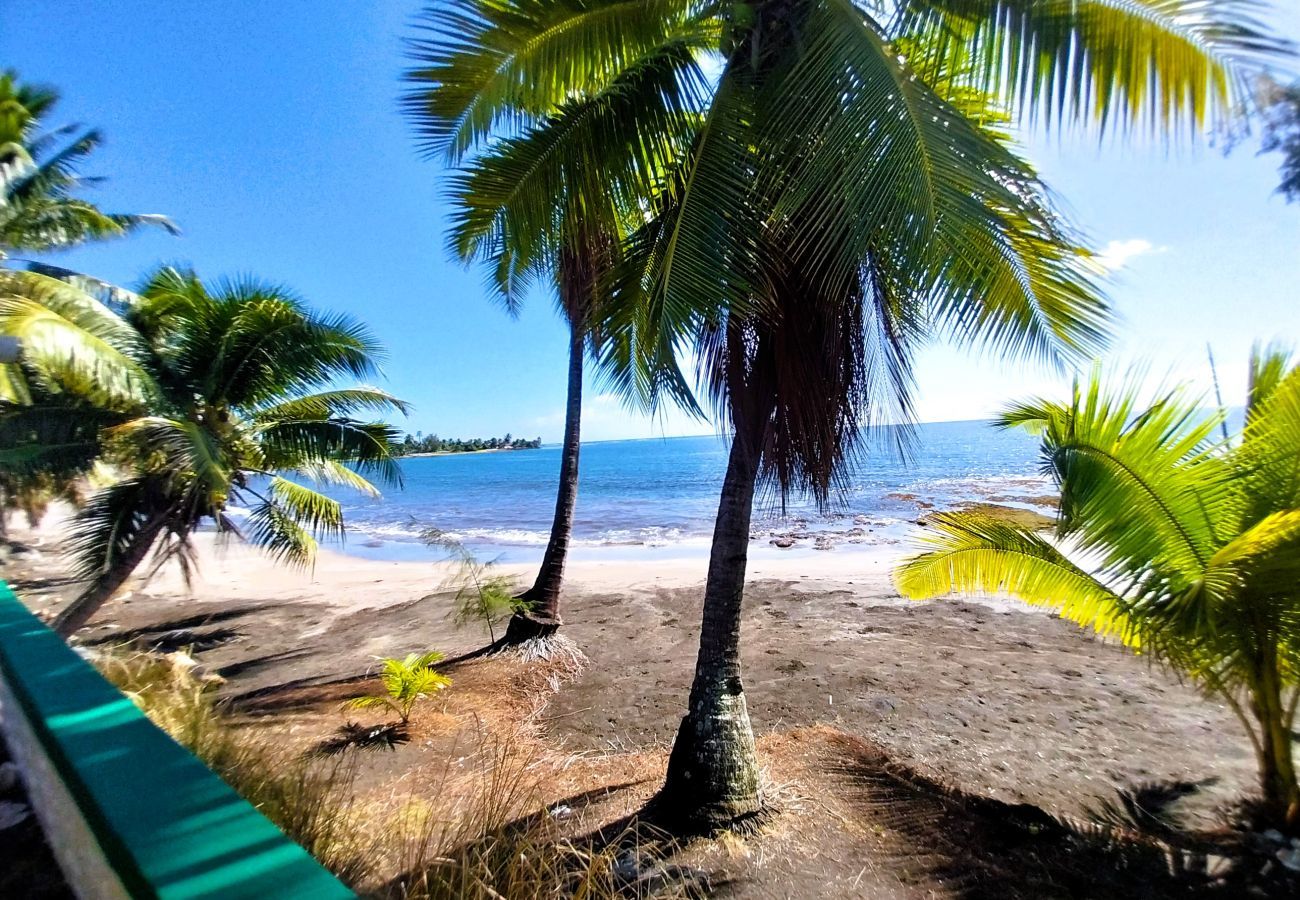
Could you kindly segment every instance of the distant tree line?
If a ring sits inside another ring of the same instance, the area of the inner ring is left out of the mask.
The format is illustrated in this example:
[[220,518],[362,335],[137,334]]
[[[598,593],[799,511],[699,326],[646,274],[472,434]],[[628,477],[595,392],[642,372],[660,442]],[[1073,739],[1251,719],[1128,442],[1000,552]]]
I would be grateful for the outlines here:
[[413,435],[408,433],[397,447],[400,454],[405,455],[420,453],[453,453],[489,450],[511,450],[536,449],[541,447],[542,441],[540,437],[531,440],[522,438],[517,438],[508,433],[501,437],[464,439],[442,438],[437,435],[425,435],[421,432],[417,432]]

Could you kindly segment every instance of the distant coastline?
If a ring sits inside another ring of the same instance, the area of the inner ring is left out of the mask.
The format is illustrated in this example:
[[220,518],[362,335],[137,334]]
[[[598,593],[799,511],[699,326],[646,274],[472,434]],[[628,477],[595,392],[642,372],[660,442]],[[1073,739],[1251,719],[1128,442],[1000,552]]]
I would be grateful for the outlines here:
[[401,454],[401,458],[418,458],[483,454],[510,452],[533,449],[539,449],[541,445],[537,447],[531,446],[521,446],[455,450],[425,451],[405,453]]
[[458,438],[442,438],[437,435],[424,435],[421,431],[414,434],[407,433],[403,439],[395,444],[396,455],[403,457],[435,456],[515,450],[538,449],[543,444],[540,436],[534,439],[517,438],[509,433],[502,437],[462,439]]

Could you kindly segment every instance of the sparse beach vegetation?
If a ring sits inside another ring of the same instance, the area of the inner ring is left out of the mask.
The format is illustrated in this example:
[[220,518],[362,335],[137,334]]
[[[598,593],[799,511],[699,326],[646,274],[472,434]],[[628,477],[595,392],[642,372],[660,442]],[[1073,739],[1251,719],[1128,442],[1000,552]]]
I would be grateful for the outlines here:
[[[1243,409],[1225,409],[1211,351],[1215,407],[1200,393],[1102,377],[1124,318],[1110,296],[1115,268],[1031,162],[1036,138],[1104,137],[1107,149],[1194,145],[1260,128],[1262,152],[1281,153],[1284,199],[1300,199],[1300,95],[1277,68],[1296,48],[1261,21],[1256,0],[755,0],[460,0],[430,3],[408,27],[400,115],[443,193],[435,211],[451,257],[485,275],[482,292],[516,318],[549,299],[562,318],[565,406],[509,418],[476,380],[491,369],[528,381],[541,368],[485,341],[436,396],[484,408],[443,430],[562,429],[558,458],[537,437],[443,438],[394,421],[414,408],[383,387],[381,330],[330,307],[330,281],[307,279],[317,308],[275,280],[201,276],[187,264],[144,264],[132,289],[63,267],[55,253],[145,233],[180,235],[164,215],[107,213],[88,198],[102,133],[56,123],[58,91],[0,73],[0,564],[18,595],[162,728],[360,896],[399,900],[702,897],[1276,897],[1300,895],[1300,365],[1280,346],[1251,354]],[[991,423],[916,424],[924,348],[932,343],[1077,373],[1072,397],[1020,401]],[[433,326],[461,326],[450,306],[404,284],[396,308],[369,286],[345,308],[377,317],[406,351]],[[583,448],[583,425],[672,416],[716,424],[725,441]],[[414,482],[417,503],[387,504],[379,490]],[[34,867],[14,891],[64,887]],[[7,774],[0,802],[32,801]]]

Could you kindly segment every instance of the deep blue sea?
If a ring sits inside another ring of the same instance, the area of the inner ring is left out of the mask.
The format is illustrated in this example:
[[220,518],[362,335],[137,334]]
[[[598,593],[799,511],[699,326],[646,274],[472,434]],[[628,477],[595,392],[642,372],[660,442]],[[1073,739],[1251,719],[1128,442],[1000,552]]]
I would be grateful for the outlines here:
[[[753,528],[754,540],[768,542],[776,535],[799,535],[799,546],[812,544],[820,534],[853,545],[896,533],[916,519],[923,503],[942,509],[967,501],[986,500],[1031,508],[1052,489],[1038,473],[1037,441],[1024,433],[999,431],[982,422],[924,424],[916,428],[910,455],[899,456],[891,428],[876,431],[863,460],[850,471],[830,510],[820,512],[807,498],[791,497],[783,515],[776,497],[761,498],[756,505]],[[344,552],[382,559],[432,559],[441,553],[423,546],[418,535],[430,526],[444,530],[479,554],[513,562],[538,560],[547,538],[553,509],[560,450],[558,445],[530,450],[403,459],[404,489],[388,489],[380,500],[342,494],[349,533]],[[572,550],[575,558],[692,554],[706,550],[726,461],[727,445],[722,437],[709,436],[584,443]]]

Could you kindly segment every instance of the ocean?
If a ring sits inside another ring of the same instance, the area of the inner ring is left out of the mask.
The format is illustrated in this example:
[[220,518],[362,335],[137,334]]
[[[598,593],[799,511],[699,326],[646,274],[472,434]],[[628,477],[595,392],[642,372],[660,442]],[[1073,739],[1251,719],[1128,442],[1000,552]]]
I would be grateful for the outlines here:
[[[1044,510],[1053,486],[1038,471],[1037,440],[1019,431],[1000,431],[981,421],[918,425],[909,455],[900,457],[892,428],[875,430],[866,454],[847,474],[829,509],[821,511],[806,497],[790,497],[784,510],[771,494],[756,501],[752,533],[756,545],[788,544],[793,552],[833,548],[840,552],[901,542],[927,508],[946,509],[971,500]],[[528,450],[402,459],[404,489],[389,488],[379,500],[341,493],[348,530],[344,553],[389,560],[435,559],[446,554],[421,542],[420,533],[436,527],[481,557],[521,563],[539,560],[549,534],[561,450],[558,445]],[[707,553],[715,509],[726,463],[727,443],[722,437],[704,436],[584,443],[571,555],[574,559],[672,557]]]

